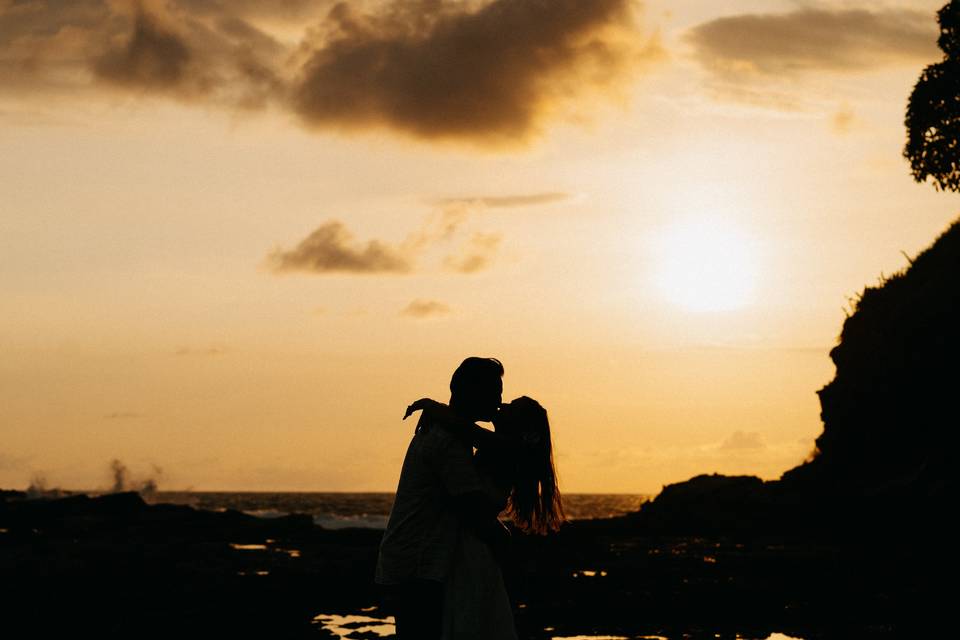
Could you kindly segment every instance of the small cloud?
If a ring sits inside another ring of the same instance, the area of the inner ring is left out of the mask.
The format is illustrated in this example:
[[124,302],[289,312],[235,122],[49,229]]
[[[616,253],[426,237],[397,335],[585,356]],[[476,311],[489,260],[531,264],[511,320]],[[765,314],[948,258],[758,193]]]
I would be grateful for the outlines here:
[[465,274],[474,273],[488,267],[494,256],[501,242],[502,238],[500,234],[475,233],[467,245],[463,255],[449,255],[444,261],[445,266],[450,269]]
[[448,315],[451,311],[449,306],[441,302],[433,300],[422,300],[418,299],[411,302],[401,310],[400,315],[421,319],[431,318]]
[[553,203],[568,199],[571,195],[561,192],[546,192],[542,193],[496,196],[485,196],[446,198],[438,200],[438,204],[445,207],[450,206],[469,206],[483,208],[511,208],[532,206]]
[[831,116],[831,126],[833,131],[838,134],[842,135],[850,132],[857,122],[857,118],[853,109],[848,106],[843,106]]
[[739,451],[764,449],[766,446],[760,433],[758,432],[746,432],[738,430],[725,439],[719,446],[719,450],[726,451]]
[[569,198],[569,194],[561,192],[544,192],[529,194],[516,194],[497,196],[454,197],[438,199],[433,204],[438,208],[424,223],[418,231],[410,236],[404,244],[411,250],[418,251],[436,243],[448,240],[455,235],[474,214],[486,209],[521,208],[558,202]]
[[142,417],[142,414],[134,412],[119,411],[106,414],[103,416],[105,419],[109,419],[113,420],[117,419],[121,420],[126,419],[134,419]]
[[226,348],[211,346],[213,347],[198,348],[182,346],[175,351],[175,355],[180,356],[218,356],[227,352]]
[[267,265],[275,272],[303,271],[315,273],[404,273],[410,271],[412,266],[408,259],[396,249],[377,240],[372,240],[364,244],[354,243],[352,235],[340,221],[331,221],[320,226],[291,250],[276,249],[267,256]]

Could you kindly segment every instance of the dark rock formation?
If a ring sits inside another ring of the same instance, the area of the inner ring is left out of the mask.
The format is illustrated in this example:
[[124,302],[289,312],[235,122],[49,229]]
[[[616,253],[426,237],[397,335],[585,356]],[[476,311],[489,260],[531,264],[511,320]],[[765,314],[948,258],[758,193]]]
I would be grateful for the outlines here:
[[836,378],[819,391],[824,432],[817,440],[818,454],[812,461],[783,475],[787,483],[813,483],[850,494],[921,500],[944,497],[956,457],[954,446],[956,429],[960,426],[960,247],[960,221],[956,222],[912,262],[909,268],[884,280],[878,287],[867,287],[858,299],[853,313],[845,320],[839,343],[829,354],[836,367]]
[[318,637],[312,617],[326,610],[359,609],[376,601],[371,578],[381,532],[373,530],[325,530],[314,525],[310,515],[298,514],[266,519],[231,510],[216,512],[169,504],[148,505],[135,491],[91,497],[85,495],[30,499],[21,492],[6,491],[0,495],[0,572],[5,576],[0,598],[4,629],[9,637],[53,637],[91,633],[99,637],[273,637],[277,638]]
[[[0,495],[0,605],[6,637],[54,638],[92,635],[98,638],[332,638],[313,620],[320,614],[357,614],[385,618],[371,580],[381,531],[368,529],[325,530],[312,524],[311,517],[259,518],[235,511],[213,512],[180,505],[146,504],[134,493],[32,500],[12,492]],[[875,545],[841,556],[836,545],[758,536],[653,536],[643,533],[630,518],[572,522],[550,537],[515,533],[503,570],[515,604],[519,637],[529,640],[576,636],[767,638],[776,631],[803,638],[893,638],[902,619],[907,637],[939,637],[945,634],[909,635],[917,630],[908,589],[881,580],[889,572],[890,554]],[[714,482],[745,498],[757,494],[758,482],[748,479],[705,479],[675,490],[676,496],[697,504],[714,501]],[[357,631],[350,638],[372,637]],[[885,563],[874,561],[883,552]]]
[[657,498],[644,506],[634,519],[647,530],[702,534],[751,531],[825,533],[829,535],[857,535],[868,530],[909,541],[942,529],[956,461],[955,437],[960,419],[960,219],[902,271],[882,280],[878,286],[865,288],[843,326],[838,345],[829,353],[836,366],[836,377],[819,391],[824,429],[812,459],[785,473],[779,481],[764,482],[754,477],[701,476],[665,488]]
[[726,476],[714,474],[697,476],[687,481],[666,486],[656,498],[643,506],[641,522],[645,531],[652,533],[670,533],[680,535],[710,535],[742,531],[754,531],[763,524],[758,519],[769,520],[775,504],[769,482],[765,482],[754,476]]

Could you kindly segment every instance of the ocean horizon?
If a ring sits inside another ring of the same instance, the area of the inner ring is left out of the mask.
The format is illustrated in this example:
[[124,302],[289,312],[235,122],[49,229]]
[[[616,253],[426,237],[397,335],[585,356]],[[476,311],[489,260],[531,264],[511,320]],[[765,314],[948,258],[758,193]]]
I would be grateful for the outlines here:
[[[330,529],[354,527],[380,529],[385,528],[394,498],[394,492],[376,492],[220,491],[156,491],[141,493],[147,503],[154,504],[165,503],[186,505],[199,509],[214,511],[233,510],[264,518],[281,517],[292,513],[309,514],[317,525]],[[579,520],[615,517],[638,510],[643,503],[652,497],[648,494],[615,494],[572,493],[563,495],[565,512],[570,520]],[[92,495],[105,493],[101,491],[78,492]]]

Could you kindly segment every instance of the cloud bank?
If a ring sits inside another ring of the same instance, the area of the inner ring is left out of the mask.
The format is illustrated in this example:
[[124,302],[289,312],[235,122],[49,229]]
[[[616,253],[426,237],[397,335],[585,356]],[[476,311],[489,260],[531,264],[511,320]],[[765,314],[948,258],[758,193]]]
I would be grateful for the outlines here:
[[337,4],[328,15],[328,35],[307,60],[293,92],[293,108],[309,125],[351,127],[387,126],[422,138],[467,138],[499,142],[520,141],[538,130],[542,116],[562,94],[611,84],[634,63],[633,38],[617,38],[612,31],[631,28],[630,2],[623,0],[496,0],[471,11],[469,4],[424,0],[392,3],[386,11],[372,15],[359,12],[347,3]]
[[540,131],[555,108],[569,98],[602,95],[632,78],[632,72],[660,55],[658,45],[640,35],[631,0],[385,0],[345,2],[299,0],[271,3],[217,0],[76,0],[66,3],[53,0],[0,1],[0,94],[71,100],[117,92],[248,110],[274,108],[293,113],[307,128],[346,130],[385,128],[424,140],[449,139],[488,145],[521,143]]
[[723,17],[698,25],[688,32],[687,37],[699,62],[711,72],[732,79],[771,78],[813,71],[845,72],[866,70],[899,63],[909,63],[935,59],[937,31],[934,16],[927,12],[908,9],[864,9],[830,10],[809,7],[782,14],[745,14]]

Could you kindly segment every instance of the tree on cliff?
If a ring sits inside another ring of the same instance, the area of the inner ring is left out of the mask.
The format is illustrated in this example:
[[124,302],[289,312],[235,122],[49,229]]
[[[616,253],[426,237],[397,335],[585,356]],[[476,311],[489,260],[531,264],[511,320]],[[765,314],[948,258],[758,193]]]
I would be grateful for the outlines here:
[[908,140],[903,155],[909,160],[914,180],[921,182],[932,176],[936,188],[960,192],[960,110],[960,0],[952,0],[938,11],[937,18],[940,28],[938,44],[945,54],[943,61],[929,66],[923,71],[910,96],[905,119]]

